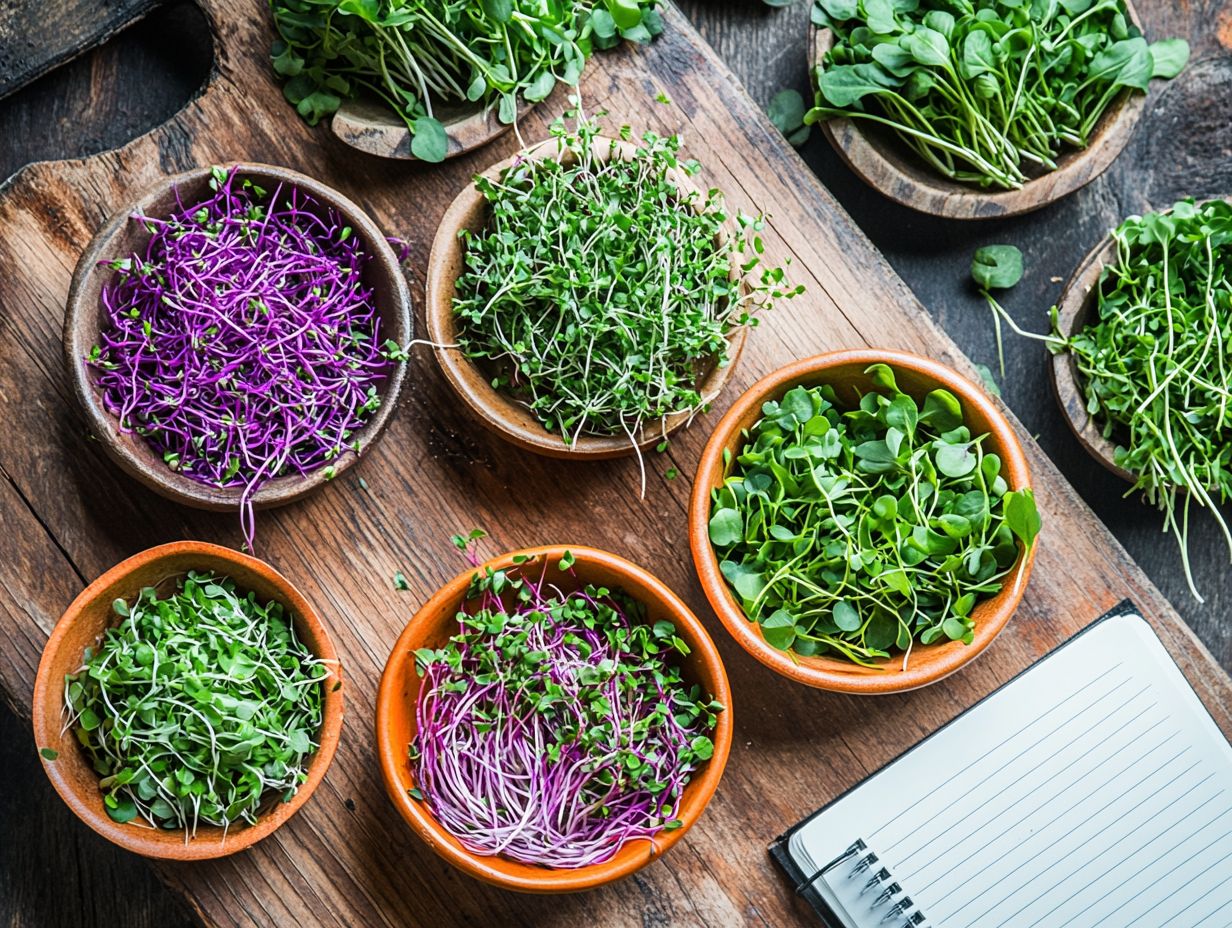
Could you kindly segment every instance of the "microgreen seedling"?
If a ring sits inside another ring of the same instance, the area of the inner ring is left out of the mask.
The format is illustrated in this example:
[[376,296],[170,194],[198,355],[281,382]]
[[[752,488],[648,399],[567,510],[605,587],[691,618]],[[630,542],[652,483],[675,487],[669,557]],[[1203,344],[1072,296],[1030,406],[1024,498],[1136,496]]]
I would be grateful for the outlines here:
[[840,117],[890,129],[930,167],[945,177],[984,188],[1017,189],[1034,176],[1056,169],[1063,149],[1088,147],[1106,112],[1123,93],[1145,92],[1152,77],[1169,78],[1178,74],[1188,60],[1189,46],[1181,39],[1171,39],[1149,44],[1132,21],[1122,0],[1054,0],[1050,2],[942,0],[898,2],[883,0],[813,0],[812,22],[833,31],[836,42],[818,67],[816,105],[805,117],[806,124]]
[[1010,491],[998,456],[985,448],[987,436],[970,433],[958,398],[944,389],[933,390],[920,402],[898,389],[893,370],[880,363],[866,370],[876,387],[853,408],[841,408],[831,386],[798,387],[763,405],[762,418],[749,429],[739,454],[725,466],[724,483],[713,491],[709,538],[720,560],[720,569],[747,616],[758,623],[768,644],[804,656],[827,654],[869,666],[896,651],[907,661],[913,642],[973,641],[975,605],[1000,591],[1022,550],[1032,547],[1041,525],[1031,490]]
[[132,603],[118,599],[113,605],[119,624],[106,630],[98,647],[87,650],[81,670],[65,677],[66,719],[99,775],[107,814],[120,824],[140,818],[157,827],[184,830],[186,842],[201,823],[226,827],[238,823],[254,824],[270,796],[289,801],[305,777],[323,719],[322,681],[329,675],[326,666],[297,639],[292,620],[279,603],[261,603],[254,594],[241,594],[230,579],[190,571],[173,594],[161,597],[154,588],[144,588]]
[[[707,405],[699,386],[710,369],[730,363],[729,339],[738,327],[756,324],[756,313],[801,291],[787,284],[783,268],[763,266],[762,217],[732,216],[718,192],[685,191],[676,179],[696,176],[700,166],[679,156],[680,138],[645,133],[630,157],[607,158],[599,121],[574,110],[551,128],[554,141],[567,158],[517,161],[497,178],[475,180],[491,211],[487,226],[476,232],[464,231],[465,267],[457,281],[453,306],[461,351],[486,368],[495,387],[523,402],[542,424],[572,445],[583,435],[625,435],[635,446],[645,428],[671,415],[693,416]],[[732,278],[742,276],[747,292]],[[739,230],[729,230],[730,216]]]
[[273,46],[272,68],[284,81],[283,94],[311,126],[335,112],[344,100],[366,95],[380,101],[402,119],[412,136],[411,152],[422,161],[442,162],[450,147],[441,110],[465,105],[495,111],[502,123],[514,123],[521,101],[535,103],[546,99],[559,84],[575,86],[592,51],[614,47],[624,40],[647,44],[664,29],[657,0],[486,0],[482,2],[379,2],[375,0],[271,0],[273,18],[279,37]]
[[[711,735],[722,706],[682,678],[677,660],[689,651],[670,620],[648,623],[644,605],[615,590],[588,585],[575,592],[562,592],[528,561],[513,569],[475,573],[458,619],[458,632],[441,648],[416,651],[416,668],[423,677],[416,709],[417,735],[407,752],[416,785],[407,795],[425,803],[439,822],[471,851],[553,868],[577,868],[609,860],[631,841],[652,839],[659,831],[678,829],[681,796],[692,774],[715,753]],[[567,551],[556,566],[567,572],[575,561]]]

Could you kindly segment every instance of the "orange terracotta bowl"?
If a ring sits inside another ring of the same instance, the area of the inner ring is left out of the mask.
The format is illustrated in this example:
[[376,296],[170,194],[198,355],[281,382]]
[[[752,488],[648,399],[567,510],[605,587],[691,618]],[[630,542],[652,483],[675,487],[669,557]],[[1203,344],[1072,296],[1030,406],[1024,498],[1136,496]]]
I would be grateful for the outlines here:
[[985,448],[1001,456],[1004,478],[1012,491],[1031,486],[1026,456],[1011,424],[982,389],[943,364],[904,352],[877,349],[835,352],[797,361],[763,378],[746,391],[723,417],[703,451],[693,487],[689,517],[690,546],[704,592],[729,633],[756,659],[788,678],[820,689],[855,694],[885,694],[906,691],[939,681],[977,657],[1005,627],[1023,596],[1038,545],[1020,556],[1001,592],[979,603],[971,613],[975,624],[973,643],[949,642],[913,646],[906,671],[899,655],[867,668],[844,660],[822,656],[804,657],[775,648],[767,643],[758,624],[749,620],[727,585],[709,539],[711,491],[723,483],[725,451],[734,459],[739,453],[748,430],[762,417],[763,403],[779,399],[796,385],[831,384],[844,404],[856,405],[859,396],[874,389],[864,370],[874,363],[886,363],[894,372],[899,388],[919,401],[934,388],[946,388],[960,400],[966,423],[974,435],[989,433]]
[[[492,373],[469,359],[456,347],[457,327],[453,307],[457,281],[465,269],[466,251],[460,232],[480,233],[489,221],[490,214],[485,197],[473,182],[456,197],[443,217],[433,243],[426,276],[425,317],[430,340],[437,346],[434,353],[446,379],[479,422],[519,448],[550,457],[599,460],[631,455],[637,450],[626,435],[582,435],[571,445],[557,432],[548,431],[525,405],[491,385]],[[719,395],[733,374],[749,333],[746,326],[728,332],[728,364],[712,367],[701,375],[698,390],[707,403]],[[644,425],[637,437],[637,449],[648,450],[691,421],[695,415],[684,411]],[[482,176],[494,179],[518,161],[560,159],[560,147],[549,139],[487,169]],[[631,157],[636,146],[610,139],[596,140],[596,158]],[[684,173],[673,173],[669,178],[684,193],[696,191],[696,186]],[[739,255],[732,254],[732,280],[740,279]],[[738,235],[734,222],[727,222],[720,237]]]
[[[93,582],[75,599],[54,628],[41,656],[33,696],[33,726],[36,747],[57,752],[58,757],[41,760],[50,781],[72,811],[93,830],[122,848],[147,857],[171,860],[198,860],[221,857],[241,851],[272,833],[301,808],[322,780],[334,756],[340,736],[343,714],[342,677],[335,650],[315,609],[288,580],[263,561],[226,548],[201,542],[185,541],[156,546],[123,561]],[[64,728],[64,677],[80,669],[85,648],[95,645],[103,632],[117,621],[110,606],[115,599],[134,600],[142,588],[185,575],[189,570],[210,571],[232,578],[240,590],[253,591],[264,601],[278,601],[293,615],[296,634],[313,654],[332,663],[324,694],[324,719],[318,749],[309,762],[306,780],[287,803],[274,796],[255,825],[223,828],[203,825],[187,843],[182,830],[160,830],[137,821],[121,824],[111,820],[105,809],[98,776],[71,731]]]
[[[547,558],[546,579],[568,593],[591,582],[620,589],[647,606],[646,621],[670,620],[692,652],[680,660],[685,681],[699,685],[727,708],[718,714],[712,758],[696,771],[685,788],[678,815],[683,827],[659,833],[653,841],[632,841],[607,862],[575,869],[550,869],[528,865],[497,856],[481,856],[468,850],[436,821],[425,802],[410,797],[408,792],[416,785],[407,750],[416,734],[416,708],[421,684],[413,652],[420,648],[440,648],[458,631],[456,617],[475,569],[466,571],[445,585],[417,612],[396,642],[381,679],[376,708],[376,733],[380,766],[386,789],[398,812],[435,853],[469,875],[506,889],[529,893],[561,893],[592,889],[628,876],[670,849],[694,824],[714,794],[728,758],[732,736],[731,694],[726,673],[717,649],[701,623],[682,600],[652,574],[616,555],[589,547],[554,545],[514,551],[490,560],[479,568],[508,569],[517,555],[536,558],[535,577]],[[556,566],[566,550],[577,558],[571,574],[561,571]]]

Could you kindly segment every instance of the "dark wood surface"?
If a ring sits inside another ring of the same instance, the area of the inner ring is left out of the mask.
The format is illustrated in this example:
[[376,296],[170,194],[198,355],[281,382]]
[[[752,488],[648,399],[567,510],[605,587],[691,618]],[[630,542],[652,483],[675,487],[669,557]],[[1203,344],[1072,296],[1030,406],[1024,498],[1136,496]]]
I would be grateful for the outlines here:
[[[1068,201],[1025,219],[976,226],[933,220],[902,210],[865,188],[844,169],[818,134],[804,149],[807,160],[953,338],[975,360],[995,364],[987,313],[965,282],[970,251],[989,241],[1013,241],[1025,248],[1029,276],[1005,301],[1021,322],[1042,330],[1045,310],[1076,260],[1118,216],[1187,192],[1206,196],[1232,189],[1228,93],[1232,69],[1209,24],[1218,21],[1218,5],[1185,11],[1184,20],[1208,24],[1197,47],[1201,61],[1156,99],[1146,125],[1108,176]],[[0,923],[18,925],[176,925],[189,920],[183,908],[157,887],[146,866],[97,841],[73,820],[44,782],[24,720],[2,714],[0,748],[9,772],[0,800]],[[189,8],[175,7],[0,105],[1,164],[10,170],[27,160],[78,155],[111,147],[168,117],[202,80],[209,66],[201,18]],[[1158,534],[1156,514],[1120,497],[1121,487],[1079,450],[1052,404],[1042,348],[1010,341],[1006,399],[1045,449],[1154,578],[1227,669],[1232,663],[1227,562],[1207,524],[1195,532],[1196,573],[1209,602],[1201,607],[1188,599],[1172,545]],[[694,0],[683,5],[762,103],[781,86],[804,86],[804,3],[776,14],[751,1]],[[840,704],[820,694],[803,694],[757,668],[728,642],[720,641],[740,697],[743,731],[750,750],[783,747],[774,734],[797,729],[815,735],[819,753],[838,746],[833,715]],[[820,760],[807,771],[827,781],[813,793],[797,789],[767,797],[737,758],[716,802],[769,803],[754,828],[771,829],[854,776]],[[1069,604],[1034,597],[1012,639],[969,672],[970,689],[988,689],[1051,639],[1047,609],[1084,611],[1077,591]],[[664,909],[662,876],[623,889],[621,911],[640,906],[653,923],[726,923],[723,909]],[[896,281],[877,283],[885,266],[859,252],[873,281],[856,293],[849,276],[815,269],[849,318],[862,315],[858,300],[903,302]],[[876,306],[852,330],[841,320],[819,319],[824,332],[806,333],[802,345],[827,348],[825,334],[902,344],[911,342],[910,322],[876,328]],[[843,225],[811,189],[800,189],[799,202],[757,203],[783,216],[785,225],[804,227],[811,209],[821,223]],[[80,586],[81,577],[37,577],[7,592],[9,605],[34,588],[51,601]],[[501,449],[467,431],[438,449],[462,468],[458,455],[489,459]],[[471,890],[405,841],[406,866],[423,868],[425,879],[465,891]],[[1062,569],[1067,545],[1084,558],[1092,539],[1081,531],[1049,540],[1054,569]],[[729,821],[716,816],[709,839],[698,837],[701,852],[726,838],[743,848],[764,836],[731,833]],[[415,600],[456,567],[442,559],[416,578]],[[748,887],[754,911],[776,924],[772,911],[754,903],[781,896],[781,885]],[[914,698],[926,713],[947,713],[939,691]],[[11,537],[44,538],[29,518],[15,519]],[[688,474],[706,422],[680,451]],[[791,171],[767,137],[766,170]],[[660,495],[651,500],[650,512],[674,518],[670,496]],[[103,547],[128,553],[133,544],[118,528]],[[226,541],[229,525],[192,519],[181,523],[207,528]],[[885,748],[862,754],[859,762],[871,768],[889,757]],[[80,573],[94,572],[105,552],[74,561]],[[801,261],[821,261],[823,252],[793,241]],[[923,734],[913,722],[898,734],[901,747]],[[7,474],[10,495],[28,480],[29,473]],[[131,538],[154,541],[158,532],[145,522]],[[60,411],[33,406],[30,416],[63,418]],[[856,706],[851,710],[866,721],[885,710]],[[358,569],[371,585],[386,580],[367,567]],[[689,127],[704,159],[702,125]],[[745,184],[754,199],[773,182]],[[4,327],[23,310],[4,304]],[[724,88],[718,97],[739,110],[739,100]],[[37,622],[45,625],[50,604],[38,603]],[[622,543],[636,556],[639,541]],[[600,474],[619,480],[619,468]],[[444,396],[434,385],[428,400]],[[457,477],[471,487],[475,475]]]

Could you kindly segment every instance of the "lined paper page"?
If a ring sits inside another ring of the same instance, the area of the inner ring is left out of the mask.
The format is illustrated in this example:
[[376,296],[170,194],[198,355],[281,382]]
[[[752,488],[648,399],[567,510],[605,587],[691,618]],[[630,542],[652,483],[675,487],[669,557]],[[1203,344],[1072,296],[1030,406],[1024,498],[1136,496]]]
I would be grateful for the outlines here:
[[862,837],[937,928],[1228,928],[1232,923],[1232,750],[1150,627],[1137,615],[1105,619],[821,813],[794,835],[788,849],[806,873],[812,873]]

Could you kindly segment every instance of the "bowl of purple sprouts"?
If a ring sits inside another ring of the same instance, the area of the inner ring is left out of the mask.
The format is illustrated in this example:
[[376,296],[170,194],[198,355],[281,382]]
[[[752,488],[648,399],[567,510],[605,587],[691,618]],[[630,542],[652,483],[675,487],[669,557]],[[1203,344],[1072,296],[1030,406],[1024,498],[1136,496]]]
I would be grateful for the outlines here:
[[409,291],[396,254],[379,228],[357,205],[338,192],[300,173],[267,165],[237,164],[202,168],[164,178],[110,218],[78,260],[69,295],[64,334],[66,357],[75,393],[106,453],[126,472],[165,497],[196,508],[239,512],[246,542],[252,548],[255,510],[298,500],[345,471],[372,445],[390,419],[405,375],[406,347],[411,337]]
[[592,548],[555,545],[509,553],[475,566],[439,590],[410,622],[394,647],[381,679],[376,716],[378,754],[386,790],[400,814],[433,851],[469,875],[508,889],[537,894],[589,890],[629,875],[668,850],[695,823],[717,788],[731,745],[730,689],[720,656],[701,622],[663,582],[623,558]]

